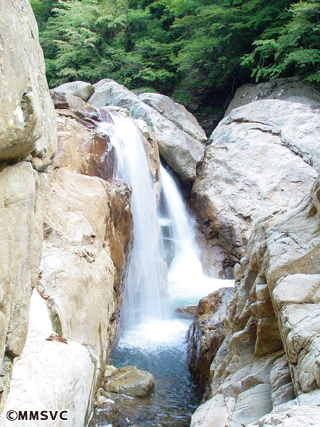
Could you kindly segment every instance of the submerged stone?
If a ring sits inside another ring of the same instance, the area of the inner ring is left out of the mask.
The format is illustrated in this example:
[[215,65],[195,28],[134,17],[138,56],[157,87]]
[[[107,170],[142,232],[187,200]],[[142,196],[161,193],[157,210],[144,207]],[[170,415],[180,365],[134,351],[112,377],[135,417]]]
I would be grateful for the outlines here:
[[197,306],[193,305],[188,305],[190,306],[185,306],[176,308],[174,311],[175,315],[178,317],[182,318],[193,319],[195,316],[197,308]]
[[134,397],[146,397],[154,387],[154,380],[153,375],[145,371],[140,370],[134,366],[126,366],[115,371],[111,376],[105,378],[104,389],[108,391],[128,395]]

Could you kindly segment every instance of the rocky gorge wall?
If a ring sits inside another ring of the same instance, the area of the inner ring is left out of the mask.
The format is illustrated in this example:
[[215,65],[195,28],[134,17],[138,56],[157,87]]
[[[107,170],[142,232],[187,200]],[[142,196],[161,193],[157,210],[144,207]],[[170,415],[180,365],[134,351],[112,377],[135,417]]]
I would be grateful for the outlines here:
[[[51,163],[56,151],[56,119],[53,105],[51,101],[45,76],[43,54],[38,42],[38,29],[29,2],[25,0],[1,0],[0,4],[1,24],[0,22],[1,80],[0,102],[1,106],[0,125],[0,237],[1,243],[0,248],[1,265],[0,272],[1,294],[0,310],[1,340],[1,358],[2,362],[0,391],[2,399],[1,409],[6,399],[13,358],[21,355],[27,335],[30,299],[33,288],[36,284],[41,257],[43,236],[43,207],[48,179],[44,170]],[[23,43],[16,42],[24,39]]]
[[[43,55],[38,42],[37,25],[28,0],[0,1],[1,22],[0,26],[1,74],[0,161],[1,211],[0,215],[1,255],[0,281],[1,287],[1,408],[0,425],[7,426],[6,412],[10,411],[67,411],[68,425],[77,427],[86,424],[91,414],[94,398],[115,340],[122,298],[123,283],[132,245],[132,216],[130,208],[131,189],[124,183],[113,180],[115,166],[114,149],[107,136],[100,133],[98,128],[101,121],[112,121],[109,112],[89,106],[79,97],[53,92],[51,100],[45,76]],[[25,421],[25,425],[43,425],[41,420]],[[10,425],[21,425],[21,420],[11,421]],[[54,425],[67,425],[60,418]]]
[[[265,85],[254,85],[250,94],[250,88],[244,89],[249,102],[230,111],[211,136],[191,194],[192,202],[209,240],[214,246],[223,241],[222,252],[230,244],[228,259],[242,258],[234,266],[235,288],[231,295],[229,289],[222,289],[200,301],[195,321],[189,331],[189,364],[204,392],[203,403],[193,416],[191,426],[233,427],[306,426],[319,425],[320,414],[319,348],[319,237],[319,110],[311,103],[320,96],[314,91],[308,107],[309,88],[304,91],[304,104],[284,100],[256,99],[257,93],[265,92]],[[291,93],[294,99],[295,86],[290,80]],[[301,81],[297,90],[301,96]]]

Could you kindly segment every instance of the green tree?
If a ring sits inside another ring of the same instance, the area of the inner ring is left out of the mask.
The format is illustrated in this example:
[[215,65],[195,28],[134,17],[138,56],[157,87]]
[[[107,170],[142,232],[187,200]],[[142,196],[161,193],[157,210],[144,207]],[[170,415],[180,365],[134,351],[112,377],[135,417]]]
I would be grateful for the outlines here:
[[279,29],[271,38],[268,33],[262,35],[261,39],[254,41],[254,50],[249,54],[244,56],[242,65],[246,66],[252,70],[252,75],[257,81],[261,79],[274,79],[278,77],[295,76],[299,76],[311,81],[320,81],[320,4],[317,0],[299,1],[301,2],[291,5],[289,10],[290,14],[290,19],[283,28]]

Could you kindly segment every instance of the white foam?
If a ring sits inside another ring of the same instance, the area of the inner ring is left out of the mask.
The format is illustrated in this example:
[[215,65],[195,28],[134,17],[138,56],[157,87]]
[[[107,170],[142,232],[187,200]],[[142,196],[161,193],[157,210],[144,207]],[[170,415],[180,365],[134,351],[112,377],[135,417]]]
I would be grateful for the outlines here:
[[126,331],[120,341],[119,347],[136,348],[151,351],[161,347],[168,347],[181,346],[185,339],[186,332],[188,328],[188,322],[182,321],[176,319],[168,320],[156,320],[148,318],[135,327],[135,329]]

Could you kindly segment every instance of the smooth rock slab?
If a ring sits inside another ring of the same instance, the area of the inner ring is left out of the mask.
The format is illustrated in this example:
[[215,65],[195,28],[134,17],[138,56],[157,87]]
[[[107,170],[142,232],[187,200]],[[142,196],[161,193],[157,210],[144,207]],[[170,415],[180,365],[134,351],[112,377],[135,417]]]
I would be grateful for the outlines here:
[[153,375],[145,371],[140,370],[134,366],[126,366],[119,369],[110,376],[106,378],[104,385],[105,390],[108,391],[128,395],[134,397],[146,397],[154,387],[154,380]]

